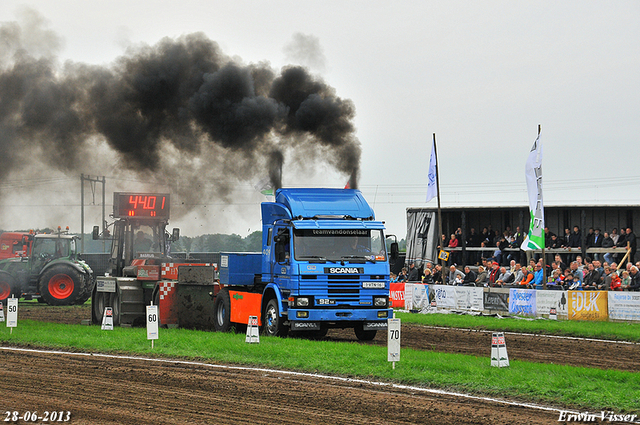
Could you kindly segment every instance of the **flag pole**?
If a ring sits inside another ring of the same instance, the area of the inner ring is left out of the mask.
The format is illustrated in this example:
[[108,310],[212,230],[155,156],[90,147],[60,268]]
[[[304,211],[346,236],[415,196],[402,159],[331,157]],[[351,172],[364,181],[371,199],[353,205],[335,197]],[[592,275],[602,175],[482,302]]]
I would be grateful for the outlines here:
[[[441,201],[439,183],[438,161],[437,158],[436,135],[437,134],[433,133],[433,145],[435,160],[436,182],[437,200],[438,232],[439,230],[438,238],[441,250],[444,250],[443,242],[442,237],[442,231],[441,208]],[[442,266],[441,276],[443,280],[442,282],[444,285],[445,262],[442,258],[441,260]]]
[[[542,236],[543,234],[542,243],[542,260],[543,282],[543,289],[547,289],[546,263],[545,249],[546,245],[546,235],[543,227]],[[540,136],[541,130],[541,126],[539,123],[538,128],[538,137]],[[545,225],[546,227],[546,222]]]

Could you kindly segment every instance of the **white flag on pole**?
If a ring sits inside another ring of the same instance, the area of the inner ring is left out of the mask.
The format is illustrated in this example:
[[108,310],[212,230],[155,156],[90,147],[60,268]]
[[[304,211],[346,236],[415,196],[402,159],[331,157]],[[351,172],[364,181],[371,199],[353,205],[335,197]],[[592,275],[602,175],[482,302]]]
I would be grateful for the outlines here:
[[540,134],[538,134],[528,157],[525,168],[525,173],[527,184],[530,212],[530,220],[529,231],[521,246],[521,250],[527,250],[542,249],[545,243],[544,236],[544,214],[542,190],[542,144],[540,138]]
[[433,142],[432,148],[429,165],[428,180],[428,186],[427,191],[426,202],[428,202],[432,199],[437,196],[437,186],[436,181],[437,177],[436,172],[436,162],[435,139]]

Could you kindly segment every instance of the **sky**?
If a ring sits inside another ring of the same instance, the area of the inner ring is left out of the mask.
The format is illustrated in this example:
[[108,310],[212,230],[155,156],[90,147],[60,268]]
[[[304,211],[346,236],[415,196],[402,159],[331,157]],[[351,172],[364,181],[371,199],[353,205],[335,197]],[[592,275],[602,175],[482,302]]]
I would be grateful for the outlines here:
[[[640,163],[637,155],[640,130],[640,3],[636,1],[428,1],[180,1],[24,1],[2,0],[0,25],[16,21],[24,31],[23,41],[33,55],[53,50],[60,70],[70,63],[112,68],[129,51],[155,45],[165,38],[176,39],[196,32],[217,43],[224,54],[245,65],[266,64],[277,72],[287,65],[299,65],[332,88],[339,99],[352,101],[354,135],[362,148],[358,186],[391,233],[405,238],[407,207],[436,207],[438,201],[425,202],[430,150],[436,136],[442,206],[527,205],[524,166],[540,124],[543,152],[543,193],[545,205],[639,204]],[[33,173],[29,155],[18,157],[26,166],[15,168],[0,184],[0,228],[7,230],[65,225],[76,231],[80,228],[80,175],[51,168],[44,179],[41,166]],[[259,203],[267,199],[255,189],[258,177],[237,180],[228,197],[189,204],[169,223],[190,237],[205,233],[237,233],[243,236],[261,228]],[[349,177],[308,149],[296,151],[295,147],[284,155],[283,186],[343,187]],[[91,147],[105,159],[85,164],[84,175],[106,176],[107,205],[113,191],[149,191],[144,175],[118,172],[112,152],[98,141]],[[85,232],[100,221],[101,186],[85,186]],[[30,41],[28,27],[37,16],[40,35]],[[0,51],[0,68],[6,70],[11,61]],[[225,170],[234,163],[197,165]],[[205,184],[194,184],[193,192],[214,190]],[[194,164],[184,163],[185,174]]]

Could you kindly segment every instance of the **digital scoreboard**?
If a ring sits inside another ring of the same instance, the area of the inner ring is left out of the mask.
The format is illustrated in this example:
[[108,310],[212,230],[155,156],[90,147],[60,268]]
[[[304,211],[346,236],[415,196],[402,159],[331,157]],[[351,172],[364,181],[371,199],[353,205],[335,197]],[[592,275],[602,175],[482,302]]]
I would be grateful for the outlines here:
[[170,194],[142,193],[132,193],[114,192],[114,218],[129,218],[152,219],[169,219],[170,203]]

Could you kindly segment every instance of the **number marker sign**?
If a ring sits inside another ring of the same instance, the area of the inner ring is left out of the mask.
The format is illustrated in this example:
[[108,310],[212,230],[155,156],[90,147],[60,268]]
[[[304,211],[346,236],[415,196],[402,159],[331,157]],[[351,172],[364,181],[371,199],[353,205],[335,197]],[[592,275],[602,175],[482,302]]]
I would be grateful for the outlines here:
[[158,339],[158,306],[152,304],[146,307],[147,329],[147,339],[152,341],[152,349],[153,347],[153,340]]
[[400,349],[401,327],[401,319],[394,318],[392,319],[388,319],[387,327],[388,329],[388,361],[393,363],[391,364],[395,370],[395,362],[400,361]]
[[8,298],[7,301],[7,327],[13,328],[17,327],[18,313],[18,298]]

